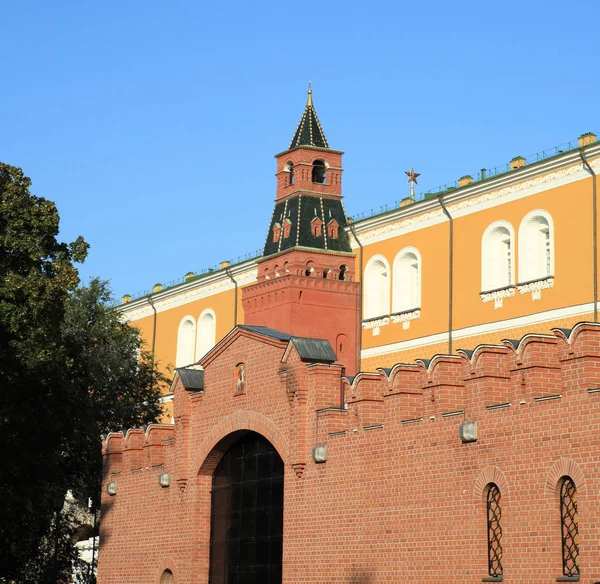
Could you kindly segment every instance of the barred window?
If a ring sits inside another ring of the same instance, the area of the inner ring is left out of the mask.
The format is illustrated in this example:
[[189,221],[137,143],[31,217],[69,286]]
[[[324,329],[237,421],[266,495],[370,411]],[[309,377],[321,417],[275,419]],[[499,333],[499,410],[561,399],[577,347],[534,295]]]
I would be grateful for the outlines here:
[[561,527],[562,533],[563,576],[579,576],[579,571],[578,556],[579,552],[578,545],[578,521],[577,500],[576,485],[570,477],[564,477],[561,487],[560,494]]
[[487,516],[488,538],[488,572],[490,577],[497,578],[501,578],[503,573],[502,566],[502,549],[501,540],[502,536],[501,517],[501,496],[499,488],[496,484],[492,483],[489,486],[487,496]]

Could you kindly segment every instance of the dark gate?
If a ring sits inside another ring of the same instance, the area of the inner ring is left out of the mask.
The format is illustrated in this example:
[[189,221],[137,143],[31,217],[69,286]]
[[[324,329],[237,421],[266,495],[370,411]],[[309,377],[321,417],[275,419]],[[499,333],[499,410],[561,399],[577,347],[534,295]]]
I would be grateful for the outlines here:
[[271,443],[257,433],[249,432],[233,444],[219,463],[213,475],[211,529],[210,584],[281,584],[282,577],[283,489],[283,462]]

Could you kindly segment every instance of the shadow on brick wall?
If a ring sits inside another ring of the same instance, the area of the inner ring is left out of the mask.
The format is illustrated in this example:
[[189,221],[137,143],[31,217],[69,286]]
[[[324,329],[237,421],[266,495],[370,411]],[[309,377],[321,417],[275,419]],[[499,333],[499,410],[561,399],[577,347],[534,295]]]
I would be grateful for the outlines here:
[[350,571],[350,575],[347,581],[350,584],[365,584],[377,581],[376,580],[376,569],[372,568],[358,567],[352,567]]

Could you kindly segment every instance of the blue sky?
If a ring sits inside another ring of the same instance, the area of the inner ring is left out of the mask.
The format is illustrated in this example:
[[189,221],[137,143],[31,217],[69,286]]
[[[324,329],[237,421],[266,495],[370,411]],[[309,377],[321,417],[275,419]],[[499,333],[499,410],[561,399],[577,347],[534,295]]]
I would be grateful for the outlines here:
[[263,246],[275,194],[275,154],[286,149],[304,108],[308,78],[313,80],[314,103],[331,147],[344,150],[344,191],[346,208],[351,215],[408,195],[405,170],[421,172],[417,193],[468,175],[570,140],[587,131],[600,131],[597,26],[600,19],[600,3],[590,0],[573,3],[535,0],[516,2],[324,2],[320,3],[159,1],[24,1],[4,3],[0,20],[0,48],[3,58],[0,106],[0,161],[22,167],[33,180],[33,193],[57,202],[61,216],[61,238],[69,241],[82,234],[91,245],[90,256],[79,272],[85,281],[92,275],[111,280],[115,295],[134,294]]

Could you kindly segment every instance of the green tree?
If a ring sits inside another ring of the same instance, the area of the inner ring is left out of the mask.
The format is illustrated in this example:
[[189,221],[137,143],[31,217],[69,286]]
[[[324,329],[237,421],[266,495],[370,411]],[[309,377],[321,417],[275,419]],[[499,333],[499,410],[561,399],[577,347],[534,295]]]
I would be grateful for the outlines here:
[[105,282],[93,279],[88,286],[80,287],[75,263],[84,261],[89,247],[81,237],[69,244],[58,242],[59,216],[54,203],[30,194],[30,180],[17,168],[0,163],[0,485],[2,497],[0,508],[0,582],[53,582],[71,575],[75,558],[72,548],[80,522],[72,514],[72,508],[57,516],[53,499],[70,490],[77,501],[98,503],[101,467],[100,434],[125,427],[135,427],[156,420],[160,412],[157,398],[165,379],[157,370],[151,355],[143,349],[138,331],[122,322],[112,306],[109,288]]

